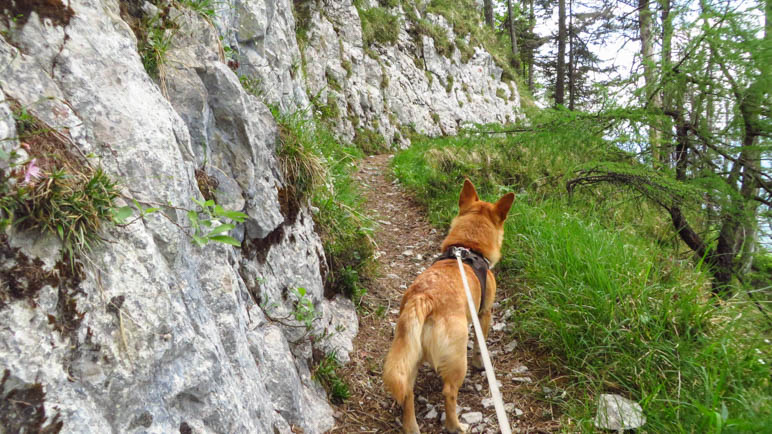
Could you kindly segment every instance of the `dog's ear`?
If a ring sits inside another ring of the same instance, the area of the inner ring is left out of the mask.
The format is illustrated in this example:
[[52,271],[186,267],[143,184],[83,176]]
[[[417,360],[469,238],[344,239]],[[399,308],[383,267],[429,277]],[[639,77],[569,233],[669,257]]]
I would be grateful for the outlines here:
[[501,222],[505,221],[508,213],[513,203],[515,197],[514,193],[508,193],[498,200],[494,206],[495,207],[495,211],[499,218]]
[[463,187],[460,195],[459,204],[459,210],[463,210],[479,199],[475,188],[469,179],[465,179]]

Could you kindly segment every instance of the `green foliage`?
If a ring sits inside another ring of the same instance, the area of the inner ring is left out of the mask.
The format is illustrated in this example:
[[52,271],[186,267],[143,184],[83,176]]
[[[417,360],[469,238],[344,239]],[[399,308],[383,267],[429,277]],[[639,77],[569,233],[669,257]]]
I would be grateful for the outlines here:
[[353,74],[353,67],[350,61],[345,59],[341,61],[341,65],[344,69],[346,72],[346,78],[350,78]]
[[[667,227],[657,207],[631,198],[629,193],[607,185],[596,190],[579,189],[569,198],[564,187],[578,169],[606,164],[621,172],[640,174],[642,170],[632,155],[620,151],[603,139],[603,119],[574,113],[546,111],[531,118],[531,128],[517,128],[517,134],[495,136],[468,131],[458,137],[418,141],[393,159],[395,175],[427,205],[431,222],[447,226],[457,211],[458,192],[465,176],[473,180],[482,198],[492,200],[511,190],[518,195],[507,222],[503,256],[497,271],[497,282],[516,310],[511,324],[519,338],[542,347],[562,379],[560,387],[568,391],[571,397],[557,402],[576,429],[591,431],[597,394],[615,391],[641,403],[648,420],[645,428],[652,432],[756,432],[772,423],[772,399],[768,364],[772,353],[763,339],[767,329],[747,299],[717,305],[709,296],[709,277],[680,256],[677,244],[668,244]],[[489,125],[474,130],[490,132],[508,129]]]
[[320,313],[316,310],[310,297],[307,296],[306,288],[300,287],[293,290],[296,300],[295,307],[292,313],[294,319],[304,325],[307,331],[311,330],[313,326],[313,321],[320,317]]
[[400,24],[398,17],[390,13],[387,9],[380,7],[376,7],[364,9],[361,1],[355,1],[354,3],[358,11],[362,26],[363,41],[365,46],[368,47],[375,43],[390,45],[396,43],[398,39]]
[[19,137],[25,140],[25,151],[19,148],[6,152],[0,152],[0,232],[4,232],[11,225],[23,230],[52,234],[58,237],[62,244],[66,256],[72,262],[89,251],[96,244],[102,241],[99,232],[103,225],[112,221],[114,202],[119,194],[116,184],[101,168],[93,168],[80,158],[72,157],[67,148],[67,142],[22,107],[17,107],[13,111]]
[[340,404],[351,396],[348,386],[342,378],[336,372],[341,366],[334,351],[326,355],[319,363],[314,370],[313,379],[317,381],[324,387],[333,403]]
[[335,76],[329,72],[329,69],[325,74],[327,85],[333,90],[339,92],[343,89],[342,88],[339,82]]
[[368,155],[374,155],[386,152],[389,148],[383,136],[375,130],[367,128],[357,128],[355,134],[354,140],[353,142],[356,147],[360,149]]
[[314,115],[325,121],[330,121],[340,117],[340,110],[337,101],[337,94],[332,91],[328,91],[326,94],[326,100],[322,102],[320,94],[310,97],[311,103],[314,109]]
[[206,18],[211,19],[215,17],[215,0],[179,0],[182,5],[185,6]]
[[143,65],[147,73],[154,77],[158,77],[162,72],[166,57],[166,53],[170,48],[176,26],[171,20],[164,19],[165,15],[156,15],[148,18],[144,18],[141,23],[137,46]]
[[235,228],[235,224],[231,223],[223,223],[223,221],[229,221],[239,223],[243,223],[247,215],[238,211],[226,210],[212,200],[201,201],[195,198],[190,198],[200,207],[196,210],[188,210],[187,215],[188,219],[194,231],[192,235],[193,241],[200,247],[204,247],[209,241],[214,241],[235,246],[241,246],[241,243],[227,234],[230,231]]
[[34,183],[21,186],[15,191],[14,223],[26,230],[39,230],[57,235],[62,242],[65,250],[70,258],[74,258],[89,251],[94,243],[101,241],[98,233],[104,221],[111,221],[113,202],[118,196],[116,185],[101,169],[92,170],[87,170],[82,173],[69,173],[63,169],[54,169],[44,178]]
[[[308,119],[303,112],[280,114],[274,107],[273,112],[278,123],[283,148],[288,143],[307,159],[316,161],[319,165],[319,171],[302,175],[300,179],[318,179],[314,181],[300,182],[304,197],[310,197],[311,203],[317,210],[313,217],[322,240],[325,253],[327,273],[325,280],[325,290],[331,293],[340,293],[352,298],[356,303],[366,290],[362,282],[372,276],[375,266],[373,258],[374,249],[371,236],[373,223],[362,211],[363,199],[351,175],[355,169],[355,162],[363,156],[358,149],[340,143],[321,119]],[[285,180],[293,175],[285,173]]]
[[454,52],[455,47],[453,43],[449,38],[447,32],[442,26],[432,23],[425,19],[419,18],[411,8],[407,13],[407,17],[412,23],[412,34],[416,43],[422,47],[421,36],[429,36],[434,42],[434,46],[437,52],[443,56],[450,57]]
[[21,106],[14,110],[13,111],[13,118],[15,122],[17,133],[17,135],[21,138],[28,134],[34,134],[34,130],[36,125],[36,119],[27,111],[25,107]]
[[252,76],[241,74],[239,76],[239,80],[244,90],[256,97],[260,99],[264,96],[265,92],[263,88],[263,83],[261,78],[257,76]]

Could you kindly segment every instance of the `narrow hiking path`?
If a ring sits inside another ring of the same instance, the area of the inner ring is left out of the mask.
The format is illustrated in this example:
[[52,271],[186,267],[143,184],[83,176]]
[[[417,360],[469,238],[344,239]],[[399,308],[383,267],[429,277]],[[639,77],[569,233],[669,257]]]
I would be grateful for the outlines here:
[[[339,373],[349,384],[351,396],[346,402],[335,407],[336,426],[330,433],[401,433],[401,409],[383,389],[381,378],[383,360],[392,342],[392,331],[397,319],[402,294],[420,272],[430,265],[439,252],[439,247],[445,235],[444,231],[433,228],[426,219],[424,208],[413,200],[392,177],[390,167],[391,155],[378,155],[364,158],[355,177],[360,183],[367,202],[366,207],[379,225],[375,235],[379,275],[372,283],[363,299],[365,307],[359,315],[359,333],[355,340],[350,363]],[[512,309],[503,307],[503,302],[515,289],[498,287],[493,325],[487,341],[505,402],[508,406],[510,422],[514,432],[553,432],[559,427],[551,407],[545,400],[535,398],[551,391],[543,388],[551,377],[541,357],[518,344],[508,335],[504,317]],[[442,433],[444,407],[441,379],[427,366],[423,366],[419,372],[415,387],[417,419],[422,433]],[[492,403],[482,401],[490,396],[484,373],[470,368],[458,398],[463,423],[465,413],[481,412],[483,421],[470,424],[470,432],[498,433],[498,426]]]

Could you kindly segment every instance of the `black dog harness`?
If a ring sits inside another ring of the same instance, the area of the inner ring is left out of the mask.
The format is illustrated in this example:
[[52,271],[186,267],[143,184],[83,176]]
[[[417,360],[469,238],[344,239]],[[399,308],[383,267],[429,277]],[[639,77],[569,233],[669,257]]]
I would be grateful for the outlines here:
[[481,286],[481,298],[478,313],[481,309],[485,298],[486,289],[487,273],[489,269],[489,261],[481,254],[473,250],[460,246],[451,246],[443,252],[435,261],[436,262],[449,259],[456,260],[456,252],[460,253],[462,262],[470,266],[473,270]]

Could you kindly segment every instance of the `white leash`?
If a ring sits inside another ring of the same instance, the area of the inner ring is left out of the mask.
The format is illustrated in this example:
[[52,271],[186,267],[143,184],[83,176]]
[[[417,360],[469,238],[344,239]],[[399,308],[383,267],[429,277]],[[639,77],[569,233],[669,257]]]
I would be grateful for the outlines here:
[[[473,322],[473,326],[479,347],[485,369],[487,379],[493,400],[501,433],[504,434],[511,434],[511,430],[502,399],[490,359],[486,343],[484,339],[474,303],[463,267],[461,259],[461,252],[456,249],[455,254],[459,268]],[[483,299],[480,304],[482,307]]]

